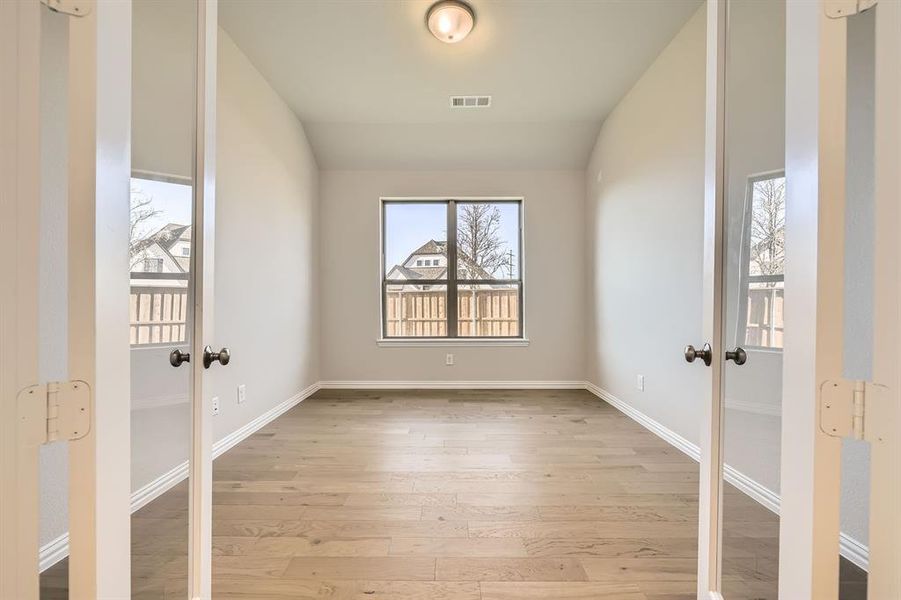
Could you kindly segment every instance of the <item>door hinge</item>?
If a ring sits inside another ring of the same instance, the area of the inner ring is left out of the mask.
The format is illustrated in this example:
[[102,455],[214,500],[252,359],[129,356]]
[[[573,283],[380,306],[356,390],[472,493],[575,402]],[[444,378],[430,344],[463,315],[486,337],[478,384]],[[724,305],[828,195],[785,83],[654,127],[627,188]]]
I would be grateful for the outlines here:
[[39,445],[61,440],[78,440],[89,433],[91,425],[91,388],[85,381],[76,380],[63,382],[52,382],[30,386],[20,391],[18,395],[18,407],[20,439],[28,445]]
[[819,401],[819,425],[822,432],[833,437],[849,438],[873,442],[885,440],[887,433],[891,431],[892,412],[887,386],[859,380],[828,380],[820,386]]
[[877,0],[824,0],[824,8],[826,16],[833,19],[845,18],[865,11],[873,7],[877,4]]
[[41,0],[42,3],[55,12],[66,14],[72,16],[81,17],[91,13],[91,8],[89,4],[80,0]]

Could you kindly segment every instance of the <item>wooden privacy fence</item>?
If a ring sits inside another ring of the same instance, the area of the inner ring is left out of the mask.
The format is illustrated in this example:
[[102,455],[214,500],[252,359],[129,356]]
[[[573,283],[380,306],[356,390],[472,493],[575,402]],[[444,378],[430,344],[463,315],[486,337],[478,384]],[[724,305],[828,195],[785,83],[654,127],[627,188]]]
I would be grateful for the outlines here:
[[[519,326],[519,290],[507,288],[500,289],[486,288],[472,290],[461,287],[458,293],[458,337],[481,337],[486,336],[507,337],[520,335]],[[446,291],[442,290],[416,290],[397,291],[393,290],[386,291],[386,333],[388,337],[439,337],[447,335],[447,322]]]
[[745,344],[758,347],[783,348],[784,324],[784,289],[780,287],[764,287],[748,289],[748,308]]
[[186,341],[186,319],[188,312],[188,302],[187,289],[183,287],[161,286],[138,286],[132,285],[129,304],[130,320],[130,344],[135,345],[147,345],[167,343],[180,343]]

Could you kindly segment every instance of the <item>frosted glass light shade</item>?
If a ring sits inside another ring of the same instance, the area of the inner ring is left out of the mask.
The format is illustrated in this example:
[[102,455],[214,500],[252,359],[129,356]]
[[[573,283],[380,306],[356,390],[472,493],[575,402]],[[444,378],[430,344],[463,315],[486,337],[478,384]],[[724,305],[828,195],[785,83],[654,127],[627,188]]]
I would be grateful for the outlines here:
[[432,34],[441,41],[447,43],[457,43],[463,40],[473,28],[475,19],[472,9],[466,4],[457,0],[443,0],[430,7],[427,17],[427,25]]

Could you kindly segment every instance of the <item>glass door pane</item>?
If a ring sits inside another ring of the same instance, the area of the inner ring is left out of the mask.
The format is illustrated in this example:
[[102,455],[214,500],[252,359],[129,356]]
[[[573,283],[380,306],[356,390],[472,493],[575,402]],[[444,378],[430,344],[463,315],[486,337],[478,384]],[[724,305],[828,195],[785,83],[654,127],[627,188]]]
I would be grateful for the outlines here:
[[[847,63],[845,241],[843,378],[850,380],[874,381],[874,358],[875,199],[875,48],[877,7],[847,18]],[[869,539],[871,444],[865,440],[842,439],[840,524],[841,530],[839,545],[841,551],[839,600],[866,600],[868,579],[867,567]]]
[[[69,379],[68,346],[65,334],[69,327],[68,285],[69,277],[68,254],[68,172],[67,165],[69,26],[68,17],[41,5],[40,110],[41,132],[41,196],[39,269],[41,284],[38,303],[39,339],[39,381],[65,381]],[[61,600],[69,597],[68,557],[61,558],[50,550],[62,539],[66,539],[70,530],[68,504],[69,482],[69,441],[58,441],[40,447],[40,541],[39,566],[41,570],[40,595],[41,600]]]
[[197,5],[183,0],[136,0],[133,5],[132,145],[130,272],[132,455],[132,598],[188,597],[189,536],[188,521],[188,467],[191,454],[191,378],[193,362],[174,367],[169,359],[190,352],[193,313],[192,243],[195,67]]
[[720,348],[737,353],[725,363],[723,382],[723,428],[724,476],[722,518],[722,589],[725,599],[776,600],[778,593],[780,450],[781,433],[783,320],[784,289],[786,181],[784,172],[785,74],[785,0],[730,0],[727,9],[728,22],[725,93],[726,118],[725,141],[725,269],[723,297],[724,335]]

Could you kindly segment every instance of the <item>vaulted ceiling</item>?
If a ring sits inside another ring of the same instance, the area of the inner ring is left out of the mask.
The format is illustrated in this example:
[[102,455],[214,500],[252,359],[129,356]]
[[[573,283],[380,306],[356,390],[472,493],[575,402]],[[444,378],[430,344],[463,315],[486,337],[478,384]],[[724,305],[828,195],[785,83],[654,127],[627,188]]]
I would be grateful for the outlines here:
[[[699,6],[701,0],[472,0],[477,20],[473,32],[461,43],[450,45],[435,40],[425,27],[425,16],[432,0],[221,0],[219,22],[301,119],[322,169],[543,169],[584,168],[602,121]],[[492,106],[486,109],[450,109],[450,95],[491,94]]]

